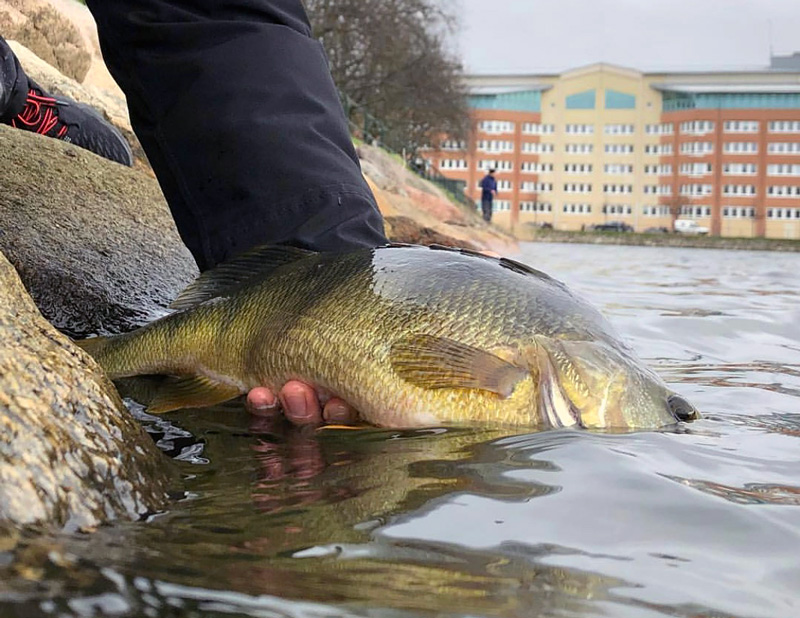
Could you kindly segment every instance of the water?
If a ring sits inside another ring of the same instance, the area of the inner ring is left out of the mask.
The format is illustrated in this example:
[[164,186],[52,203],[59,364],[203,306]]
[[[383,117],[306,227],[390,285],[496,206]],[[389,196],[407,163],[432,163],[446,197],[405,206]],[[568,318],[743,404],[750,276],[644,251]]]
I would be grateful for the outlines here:
[[541,244],[523,246],[522,260],[563,280],[602,309],[631,345],[706,416],[681,432],[610,435],[564,430],[510,436],[487,427],[414,431],[300,431],[252,420],[236,407],[143,420],[179,470],[173,507],[149,521],[103,527],[93,534],[29,537],[0,552],[0,616],[450,616],[797,617],[800,611],[800,255],[684,249]]

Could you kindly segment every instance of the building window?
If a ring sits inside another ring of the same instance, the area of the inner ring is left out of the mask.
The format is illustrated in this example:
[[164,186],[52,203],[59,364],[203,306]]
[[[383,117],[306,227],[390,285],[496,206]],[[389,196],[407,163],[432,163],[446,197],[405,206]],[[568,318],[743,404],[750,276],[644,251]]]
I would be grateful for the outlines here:
[[592,189],[592,185],[589,183],[567,183],[563,185],[564,192],[569,193],[583,193],[581,194],[591,193]]
[[449,140],[445,140],[440,143],[439,148],[441,150],[451,151],[454,150],[467,150],[467,145],[465,141]]
[[511,207],[511,202],[508,200],[493,200],[492,204],[492,208],[493,212],[497,212],[510,211]]
[[755,175],[757,172],[757,164],[749,163],[727,163],[723,165],[723,175]]
[[697,176],[707,175],[712,173],[712,163],[683,163],[680,167],[680,173],[684,175]]
[[533,154],[537,154],[552,153],[554,150],[554,146],[552,143],[532,142],[523,142],[521,147],[522,153]]
[[673,123],[662,123],[660,124],[649,124],[645,125],[645,133],[648,135],[673,135]]
[[796,155],[800,154],[800,142],[776,142],[768,144],[768,154],[783,154]]
[[515,129],[515,123],[507,121],[491,120],[485,120],[478,122],[478,129],[486,133],[495,134],[513,133]]
[[738,196],[742,197],[749,196],[756,196],[756,189],[755,185],[724,185],[722,194],[723,196],[734,197]]
[[682,122],[680,125],[680,131],[682,134],[693,135],[702,135],[710,133],[714,131],[715,124],[713,121],[703,120]]
[[603,194],[629,194],[633,192],[633,185],[617,184],[604,184],[603,189]]
[[723,154],[756,154],[758,151],[758,146],[757,142],[725,142],[723,145]]
[[592,208],[591,204],[585,203],[565,203],[562,207],[562,211],[567,214],[589,214],[592,212]]
[[794,186],[779,185],[775,186],[767,186],[767,196],[772,197],[778,197],[783,198],[796,197],[800,196],[800,186]]
[[467,160],[461,159],[443,159],[440,161],[439,170],[467,170],[468,168]]
[[490,169],[494,169],[498,171],[513,171],[513,162],[506,160],[479,160],[477,168],[479,170],[488,172]]
[[758,133],[759,129],[759,122],[755,120],[733,120],[731,121],[725,121],[723,125],[724,132],[729,133]]
[[723,206],[722,213],[723,218],[749,218],[751,219],[755,217],[755,208],[751,207],[729,206]]
[[593,151],[593,144],[565,144],[565,152],[568,154],[591,154]]
[[770,133],[800,133],[800,121],[770,121],[768,125],[768,129]]
[[586,135],[594,133],[594,125],[590,124],[565,124],[565,133],[569,135]]
[[553,183],[540,183],[529,181],[525,181],[520,184],[521,191],[529,193],[534,192],[551,192],[553,189]]
[[477,146],[477,150],[492,153],[510,153],[514,152],[514,142],[506,140],[479,140]]
[[713,153],[713,142],[683,142],[680,146],[680,150],[681,154],[697,156],[705,155]]
[[680,196],[699,197],[711,195],[713,192],[713,185],[709,184],[690,184],[686,185],[681,185],[680,190]]
[[711,206],[682,206],[680,210],[680,215],[686,217],[690,218],[711,217]]
[[604,144],[604,152],[607,154],[632,154],[634,151],[634,146],[629,144]]
[[634,134],[635,128],[633,124],[606,124],[604,127],[604,133],[607,135],[630,135]]
[[604,173],[609,174],[615,175],[624,174],[633,174],[633,165],[629,164],[604,164]]
[[528,135],[545,135],[554,133],[554,124],[543,124],[527,122],[522,124],[522,133]]
[[771,164],[767,166],[767,176],[800,176],[800,165],[792,164]]
[[587,174],[592,172],[593,168],[593,164],[577,163],[568,163],[564,165],[564,169],[565,173],[572,174]]
[[540,162],[522,161],[520,167],[520,171],[524,173],[547,173],[553,171],[553,164]]
[[[512,190],[513,186],[512,181],[504,179],[499,179],[495,182],[497,182],[497,188],[498,192],[502,191],[504,192]],[[481,189],[480,182],[479,180],[476,184],[476,188]]]
[[767,219],[793,219],[797,220],[800,219],[800,208],[773,208],[767,210]]
[[670,216],[670,210],[669,206],[661,205],[646,205],[642,207],[643,215],[648,216],[654,217],[659,216]]
[[552,212],[552,204],[547,202],[522,201],[519,206],[520,212],[537,212],[541,213]]
[[622,204],[607,204],[602,207],[602,214],[610,214],[626,216],[632,214],[633,210],[632,205]]
[[673,148],[672,144],[649,144],[644,146],[644,153],[648,155],[673,155]]

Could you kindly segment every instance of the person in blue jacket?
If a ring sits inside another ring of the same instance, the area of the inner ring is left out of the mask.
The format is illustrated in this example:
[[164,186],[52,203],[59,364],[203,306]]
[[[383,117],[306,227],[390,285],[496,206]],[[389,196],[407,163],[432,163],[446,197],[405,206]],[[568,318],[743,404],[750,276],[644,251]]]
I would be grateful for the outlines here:
[[492,217],[493,199],[497,192],[497,183],[494,176],[496,169],[490,169],[485,177],[481,180],[480,185],[482,190],[481,199],[481,205],[483,217],[485,221],[490,222]]

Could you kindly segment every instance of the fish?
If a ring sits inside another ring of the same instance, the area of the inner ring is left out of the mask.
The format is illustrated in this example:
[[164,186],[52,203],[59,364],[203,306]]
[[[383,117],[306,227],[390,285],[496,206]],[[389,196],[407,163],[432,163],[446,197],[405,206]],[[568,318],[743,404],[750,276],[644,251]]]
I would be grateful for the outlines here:
[[383,427],[400,428],[479,422],[539,428],[576,427],[604,430],[660,429],[699,417],[699,412],[638,358],[599,311],[556,279],[513,259],[489,257],[474,251],[436,246],[393,244],[341,253],[319,253],[287,246],[260,246],[202,275],[170,305],[174,312],[129,333],[81,340],[78,345],[91,354],[113,381],[138,376],[163,376],[147,408],[153,413],[214,405],[237,397],[260,385],[277,391],[288,380],[300,380],[315,388],[323,401],[334,395],[353,405],[365,423]]

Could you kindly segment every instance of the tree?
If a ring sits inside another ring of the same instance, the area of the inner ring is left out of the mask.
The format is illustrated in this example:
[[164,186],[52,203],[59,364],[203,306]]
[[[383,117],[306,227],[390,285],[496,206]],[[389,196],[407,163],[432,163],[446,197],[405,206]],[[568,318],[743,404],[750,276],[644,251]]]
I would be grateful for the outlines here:
[[314,34],[322,43],[328,55],[334,80],[341,91],[358,105],[348,111],[353,115],[367,111],[382,122],[384,128],[382,140],[395,150],[406,149],[411,152],[445,134],[454,139],[462,139],[468,134],[469,118],[466,91],[462,81],[462,65],[447,49],[448,36],[452,35],[456,21],[436,0],[305,0]]

